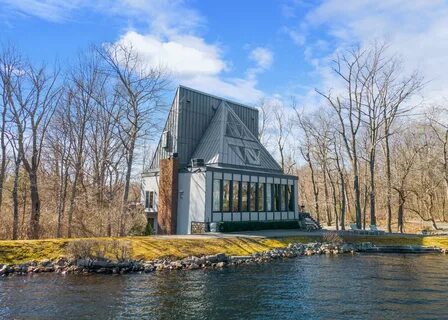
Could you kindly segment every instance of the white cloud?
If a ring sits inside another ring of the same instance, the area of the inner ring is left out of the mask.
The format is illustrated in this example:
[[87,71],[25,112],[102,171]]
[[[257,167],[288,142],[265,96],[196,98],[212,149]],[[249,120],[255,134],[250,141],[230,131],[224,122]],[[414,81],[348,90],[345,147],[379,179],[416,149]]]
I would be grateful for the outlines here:
[[303,44],[307,54],[307,58],[314,67],[316,71],[321,73],[321,81],[327,86],[331,86],[331,78],[326,70],[330,60],[329,57],[336,51],[357,44],[366,44],[376,41],[386,41],[390,47],[389,52],[398,54],[404,61],[403,70],[408,73],[417,70],[423,75],[428,83],[423,92],[427,102],[434,102],[443,97],[448,97],[448,69],[446,65],[446,52],[448,52],[448,7],[447,1],[437,0],[430,1],[422,0],[409,1],[405,0],[375,1],[365,0],[329,0],[323,2],[308,12],[300,26],[294,31],[300,34],[307,33],[314,33],[314,38],[323,39],[332,43],[326,42],[327,47],[319,48],[318,40],[309,40],[308,36]]
[[186,7],[183,0],[103,0],[99,1],[83,0],[72,0],[68,1],[56,0],[0,0],[0,4],[4,6],[3,10],[5,18],[9,18],[14,14],[37,17],[46,20],[54,22],[64,22],[68,20],[76,19],[76,12],[82,9],[86,9],[94,11],[98,13],[132,18],[132,21],[141,22],[150,25],[153,33],[173,33],[186,32],[204,23],[202,18],[196,11]]
[[256,88],[257,82],[253,74],[248,72],[248,76],[241,78],[237,78],[226,77],[223,75],[228,68],[229,63],[222,58],[220,49],[218,45],[206,43],[205,40],[197,36],[187,35],[173,35],[169,37],[160,37],[150,34],[141,34],[135,31],[129,31],[122,36],[117,42],[121,44],[131,44],[141,57],[151,65],[157,65],[166,66],[171,72],[176,80],[180,83],[197,89],[203,91],[235,99],[239,101],[250,103],[255,101],[264,94]]
[[249,103],[255,101],[264,94],[257,88],[257,73],[269,67],[272,62],[272,54],[269,50],[262,48],[257,48],[253,55],[257,66],[242,71],[240,77],[236,76],[231,77],[227,75],[231,68],[232,62],[225,59],[219,44],[211,43],[197,34],[206,20],[196,11],[187,7],[184,0],[105,0],[101,1],[79,0],[66,1],[50,0],[0,0],[6,7],[6,12],[35,17],[46,20],[60,23],[75,20],[81,9],[92,10],[99,14],[128,18],[135,23],[139,23],[140,27],[138,31],[132,28],[121,35],[116,42],[123,43],[131,43],[138,53],[147,61],[148,65],[161,65],[169,69],[177,82],[204,91]]
[[249,57],[254,61],[255,61],[258,67],[264,69],[268,69],[271,65],[273,61],[273,54],[269,49],[261,47],[256,47],[258,48],[253,49],[250,54]]
[[216,45],[208,44],[201,38],[195,36],[185,35],[177,35],[165,40],[151,34],[144,35],[133,31],[129,31],[122,36],[118,42],[122,44],[131,43],[141,56],[146,60],[149,65],[159,65],[168,66],[172,73],[176,76],[183,78],[201,75],[216,75],[226,69],[226,62],[221,59],[220,50]]
[[0,0],[4,7],[3,10],[3,15],[6,16],[6,11],[13,12],[20,15],[26,15],[33,16],[47,20],[55,22],[66,20],[69,16],[72,10],[74,10],[80,6],[85,1],[79,0],[69,1],[47,0],[38,1],[36,0],[24,0],[20,1],[10,0]]
[[205,40],[197,36],[189,35],[179,35],[175,34],[168,37],[159,37],[152,34],[141,34],[135,31],[128,31],[117,42],[121,44],[130,44],[149,65],[157,65],[166,66],[171,72],[177,81],[184,85],[206,92],[212,93],[216,95],[229,97],[242,102],[252,103],[261,97],[264,94],[256,88],[257,82],[255,77],[251,74],[244,78],[230,78],[222,75],[228,68],[229,63],[224,60],[221,55],[221,51],[218,45],[206,43]]

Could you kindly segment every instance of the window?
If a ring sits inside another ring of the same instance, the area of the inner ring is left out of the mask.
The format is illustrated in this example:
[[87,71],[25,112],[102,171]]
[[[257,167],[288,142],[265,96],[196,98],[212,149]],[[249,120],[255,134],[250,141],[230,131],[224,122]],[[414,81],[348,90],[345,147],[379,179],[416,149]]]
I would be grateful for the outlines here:
[[266,211],[272,211],[272,185],[270,184],[266,184]]
[[221,180],[219,179],[214,179],[213,184],[213,211],[221,211]]
[[294,185],[289,185],[288,188],[288,209],[289,211],[293,211],[295,210],[294,201]]
[[242,182],[241,199],[241,211],[248,211],[248,197],[249,183],[247,182]]
[[232,204],[232,210],[233,212],[237,212],[240,211],[239,201],[240,197],[239,192],[240,194],[240,187],[239,189],[240,183],[237,181],[233,181],[233,185]]
[[153,209],[154,207],[154,193],[152,190],[149,194],[149,208]]
[[257,187],[256,189],[256,184],[255,182],[251,182],[250,185],[250,190],[249,199],[250,205],[249,210],[252,211],[256,211],[256,201],[257,197],[256,193]]
[[153,209],[154,207],[154,192],[152,191],[145,191],[145,208],[148,209]]
[[149,191],[145,191],[145,208],[148,209],[149,207]]
[[264,211],[264,197],[265,199],[264,188],[265,184],[263,183],[259,183],[258,186],[258,211]]
[[223,211],[225,212],[229,212],[230,210],[230,185],[231,181],[229,180],[224,180],[223,183]]
[[[278,212],[281,211],[282,200],[281,199],[281,185],[277,184],[274,184],[274,211]],[[284,203],[284,200],[283,201]]]
[[260,150],[251,148],[245,148],[245,163],[251,165],[260,165]]
[[289,197],[288,190],[288,185],[282,185],[282,211],[288,211],[288,195]]

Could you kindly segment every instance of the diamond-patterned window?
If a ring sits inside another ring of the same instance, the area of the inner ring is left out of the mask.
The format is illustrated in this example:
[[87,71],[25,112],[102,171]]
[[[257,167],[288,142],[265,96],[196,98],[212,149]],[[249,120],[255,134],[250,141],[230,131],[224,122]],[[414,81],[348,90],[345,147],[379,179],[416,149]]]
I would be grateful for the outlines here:
[[245,131],[247,130],[240,121],[234,117],[231,113],[228,113],[227,119],[226,130],[226,135],[231,137],[243,139],[248,139],[249,137],[248,133]]
[[241,146],[231,145],[229,145],[232,150],[240,159],[243,163],[250,165],[260,165],[260,150],[258,149]]

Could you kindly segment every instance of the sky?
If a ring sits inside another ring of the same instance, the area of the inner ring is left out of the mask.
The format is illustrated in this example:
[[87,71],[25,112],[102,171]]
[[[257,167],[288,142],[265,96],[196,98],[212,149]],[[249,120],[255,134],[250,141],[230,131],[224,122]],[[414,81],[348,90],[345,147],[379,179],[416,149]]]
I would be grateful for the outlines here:
[[331,72],[331,60],[337,52],[358,44],[362,45],[378,41],[386,41],[390,46],[390,51],[403,58],[403,72],[419,71],[427,83],[422,94],[426,102],[438,101],[448,96],[448,69],[447,65],[448,39],[448,2],[440,0],[338,0],[318,1],[296,0],[228,0],[224,1],[174,0],[105,0],[101,1],[81,0],[62,1],[52,0],[0,0],[0,42],[12,42],[34,61],[58,61],[63,65],[73,60],[79,52],[92,44],[130,42],[149,63],[166,66],[171,71],[173,88],[179,84],[252,105],[264,97],[286,101],[293,95],[301,105],[316,105],[320,103],[314,89],[328,90],[334,85],[334,77]]

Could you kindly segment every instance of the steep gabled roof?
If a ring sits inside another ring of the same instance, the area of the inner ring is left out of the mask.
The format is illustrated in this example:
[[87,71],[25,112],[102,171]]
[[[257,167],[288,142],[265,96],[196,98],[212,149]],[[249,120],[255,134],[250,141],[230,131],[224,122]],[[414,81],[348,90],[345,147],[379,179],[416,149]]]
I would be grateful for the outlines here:
[[270,171],[281,172],[281,168],[269,153],[226,102],[222,101],[219,106],[207,129],[193,154],[192,158],[197,158],[204,159],[205,165],[215,165],[223,167],[238,167],[255,169],[265,171]]
[[[219,105],[224,101],[254,135],[258,135],[258,110],[251,107],[193,89],[182,86],[178,86],[164,129],[165,134],[162,134],[152,160],[149,171],[157,172],[159,169],[159,163],[161,159],[168,158],[170,154],[177,153],[179,161],[179,168],[186,168],[190,163],[192,157],[215,114]],[[168,144],[163,142],[168,140]]]

